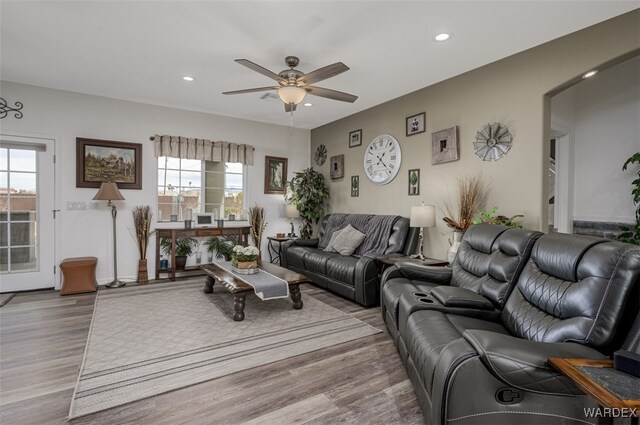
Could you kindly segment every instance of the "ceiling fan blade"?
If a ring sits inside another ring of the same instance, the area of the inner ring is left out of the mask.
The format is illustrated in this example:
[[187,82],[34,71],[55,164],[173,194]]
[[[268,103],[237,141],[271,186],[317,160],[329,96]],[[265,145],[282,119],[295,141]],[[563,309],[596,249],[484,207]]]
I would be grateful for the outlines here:
[[297,106],[296,104],[284,104],[285,110],[285,112],[288,112],[295,111]]
[[300,77],[300,81],[301,80],[310,85],[337,75],[344,72],[348,71],[350,68],[341,62],[338,62],[333,64],[317,69]]
[[249,68],[276,81],[280,82],[285,80],[277,74],[257,64],[246,59],[235,59],[236,62]]
[[256,92],[265,91],[276,90],[279,88],[277,87],[262,87],[258,88],[246,89],[241,90],[229,91],[224,92],[221,94],[230,95]]
[[313,86],[309,86],[304,88],[308,93],[313,95],[327,98],[340,101],[353,103],[359,97],[354,95],[334,90],[318,87]]

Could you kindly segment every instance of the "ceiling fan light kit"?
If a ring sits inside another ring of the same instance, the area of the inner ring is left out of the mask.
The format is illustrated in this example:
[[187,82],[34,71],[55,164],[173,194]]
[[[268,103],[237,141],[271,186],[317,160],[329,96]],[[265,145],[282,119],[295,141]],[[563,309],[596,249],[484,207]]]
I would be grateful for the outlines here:
[[294,68],[300,63],[298,58],[294,56],[287,56],[284,61],[290,69],[284,70],[277,74],[253,62],[246,59],[235,59],[236,62],[253,70],[278,82],[279,86],[263,87],[223,92],[224,95],[229,95],[276,90],[280,99],[284,102],[285,112],[293,112],[298,104],[302,102],[307,94],[345,102],[353,103],[358,97],[351,94],[315,86],[311,85],[315,83],[340,74],[349,70],[347,66],[341,62],[338,62],[318,69],[306,74]]

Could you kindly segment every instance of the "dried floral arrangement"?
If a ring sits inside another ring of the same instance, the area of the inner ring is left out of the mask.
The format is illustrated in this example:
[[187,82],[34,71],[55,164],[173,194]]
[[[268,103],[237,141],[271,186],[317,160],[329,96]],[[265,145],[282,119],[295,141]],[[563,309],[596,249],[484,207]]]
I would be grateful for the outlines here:
[[483,205],[489,192],[489,186],[486,179],[483,175],[478,174],[474,175],[457,177],[457,198],[455,203],[448,199],[444,199],[444,215],[443,220],[447,225],[451,229],[458,232],[464,232],[471,226],[476,215]]
[[260,250],[261,244],[262,236],[267,224],[265,220],[265,212],[264,208],[256,204],[255,206],[249,208],[249,223],[251,230],[251,235],[253,239],[255,246]]
[[152,218],[152,214],[150,206],[136,206],[133,210],[132,214],[133,214],[134,229],[139,251],[140,259],[145,261],[151,231],[150,230],[150,226]]

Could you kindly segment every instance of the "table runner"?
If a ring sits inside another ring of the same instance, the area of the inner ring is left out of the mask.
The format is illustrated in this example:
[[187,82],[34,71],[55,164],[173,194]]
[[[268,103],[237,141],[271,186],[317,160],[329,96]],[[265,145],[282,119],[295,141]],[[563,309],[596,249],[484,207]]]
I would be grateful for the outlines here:
[[233,272],[231,261],[215,260],[214,261],[217,265],[253,287],[255,293],[260,299],[265,300],[283,298],[289,297],[289,285],[286,281],[275,276],[261,269],[258,270],[258,273],[250,275],[238,274]]

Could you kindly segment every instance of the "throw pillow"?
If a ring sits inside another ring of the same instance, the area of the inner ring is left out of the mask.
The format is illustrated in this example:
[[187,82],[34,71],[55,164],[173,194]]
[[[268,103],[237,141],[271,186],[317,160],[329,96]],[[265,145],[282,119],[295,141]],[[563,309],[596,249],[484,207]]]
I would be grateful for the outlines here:
[[333,247],[336,251],[342,255],[348,256],[352,255],[359,245],[362,243],[366,236],[365,234],[352,227],[351,225],[347,225],[336,237],[335,241],[333,243]]
[[337,237],[345,228],[342,229],[338,230],[337,230],[333,232],[330,239],[328,244],[327,245],[324,250],[327,252],[338,252],[335,247],[334,243]]

